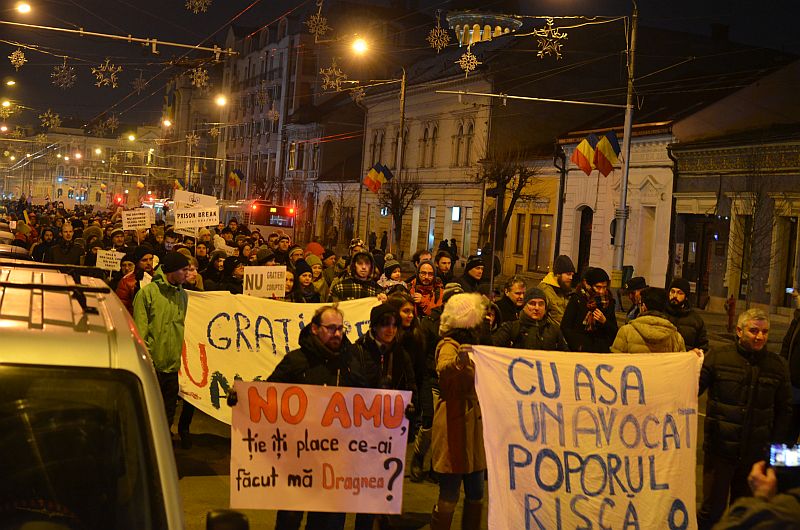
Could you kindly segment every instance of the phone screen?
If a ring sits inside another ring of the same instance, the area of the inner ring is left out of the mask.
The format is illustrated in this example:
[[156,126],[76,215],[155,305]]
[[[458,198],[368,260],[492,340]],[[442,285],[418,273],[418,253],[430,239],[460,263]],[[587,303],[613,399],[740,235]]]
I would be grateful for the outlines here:
[[800,468],[800,445],[788,446],[784,444],[772,444],[770,448],[770,465],[774,467],[779,467]]

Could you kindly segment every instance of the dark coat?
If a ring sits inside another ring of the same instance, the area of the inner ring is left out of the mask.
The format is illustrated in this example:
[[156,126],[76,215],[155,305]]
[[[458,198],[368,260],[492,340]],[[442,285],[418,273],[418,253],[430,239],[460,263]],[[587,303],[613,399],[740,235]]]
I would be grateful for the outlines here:
[[68,265],[80,265],[84,252],[83,247],[72,242],[68,243],[63,241],[50,247],[45,257],[45,262],[50,263]]
[[376,339],[368,332],[356,341],[353,350],[354,369],[363,375],[365,386],[372,388],[380,388],[398,390],[410,390],[416,398],[417,389],[412,360],[409,354],[397,339],[386,349],[382,349]]
[[566,307],[561,323],[561,330],[571,351],[575,351],[599,353],[608,353],[618,331],[618,326],[615,313],[615,301],[611,298],[607,308],[601,308],[606,320],[605,324],[595,323],[595,330],[587,331],[583,323],[588,311],[586,299],[576,292],[571,295]]
[[495,304],[499,309],[502,322],[516,321],[520,316],[522,307],[516,306],[512,300],[508,296],[504,296]]
[[307,325],[300,333],[298,341],[300,347],[288,353],[281,361],[266,381],[272,382],[317,385],[363,387],[363,378],[352,369],[353,355],[352,357],[353,346],[345,335],[338,356],[325,347],[311,332],[311,325]]
[[683,337],[687,351],[696,348],[700,348],[705,352],[709,352],[709,343],[704,322],[700,315],[685,302],[683,306],[676,307],[671,304],[667,304],[666,318],[675,325],[679,332]]
[[538,321],[532,319],[522,311],[518,320],[503,323],[492,335],[492,343],[496,346],[533,350],[556,351],[569,351],[560,327],[546,317]]
[[779,355],[763,350],[756,352],[747,351],[736,343],[712,352],[705,356],[700,376],[699,393],[709,391],[704,428],[705,434],[704,449],[707,453],[712,451],[718,457],[735,462],[743,460],[748,465],[758,460],[763,460],[768,453],[770,443],[788,443],[788,431],[791,419],[791,388],[788,377],[786,363]]
[[790,379],[794,387],[800,389],[800,325],[797,324],[800,322],[800,310],[795,310],[793,319],[783,339],[780,355],[787,360],[789,367]]
[[[479,292],[479,286],[480,282],[467,274],[468,273],[464,273],[457,281],[463,288],[464,292],[469,293],[474,293]],[[485,276],[489,273],[484,272]],[[483,270],[486,271],[486,269]]]

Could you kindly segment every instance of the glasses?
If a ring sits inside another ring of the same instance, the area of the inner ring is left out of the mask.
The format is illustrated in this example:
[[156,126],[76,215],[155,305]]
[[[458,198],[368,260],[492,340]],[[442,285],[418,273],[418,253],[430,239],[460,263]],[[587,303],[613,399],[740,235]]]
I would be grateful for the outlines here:
[[341,333],[343,334],[345,329],[343,325],[340,325],[331,324],[327,325],[321,325],[319,326],[325,329],[326,329],[328,333],[333,334],[338,333],[336,332]]
[[422,277],[433,277],[435,273],[431,272],[419,272],[418,275]]

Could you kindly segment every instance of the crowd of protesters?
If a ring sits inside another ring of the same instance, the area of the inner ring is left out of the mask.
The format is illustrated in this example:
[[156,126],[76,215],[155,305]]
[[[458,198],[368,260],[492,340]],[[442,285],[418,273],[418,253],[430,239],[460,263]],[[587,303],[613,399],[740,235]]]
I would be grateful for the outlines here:
[[[800,430],[800,308],[783,343],[781,355],[766,350],[770,319],[762,310],[748,310],[739,315],[734,342],[718,351],[710,349],[704,321],[690,304],[691,284],[683,278],[673,278],[667,290],[649,286],[643,277],[631,278],[624,287],[632,307],[619,327],[615,300],[609,291],[610,277],[603,268],[589,267],[579,277],[569,256],[557,256],[549,273],[535,286],[519,275],[506,280],[500,292],[489,292],[487,265],[498,259],[490,253],[460,258],[455,242],[443,241],[435,253],[423,249],[412,256],[413,273],[404,276],[399,260],[386,251],[386,238],[352,239],[344,256],[315,242],[302,247],[281,231],[263,234],[233,220],[210,229],[200,229],[196,238],[182,236],[160,221],[145,230],[123,231],[120,211],[101,213],[79,208],[70,212],[52,205],[19,209],[9,203],[7,221],[14,221],[14,244],[28,249],[33,260],[68,265],[95,265],[97,250],[114,250],[124,255],[120,268],[108,281],[134,318],[153,355],[170,423],[176,411],[181,328],[172,325],[186,315],[185,289],[242,293],[245,267],[253,265],[286,265],[286,302],[324,303],[300,334],[299,348],[285,356],[269,379],[278,382],[411,390],[414,400],[407,413],[415,424],[410,465],[411,481],[438,481],[439,494],[431,515],[431,529],[450,529],[462,485],[465,493],[461,528],[478,529],[481,523],[486,465],[480,408],[475,390],[471,345],[484,344],[530,350],[633,354],[690,351],[704,358],[698,391],[708,391],[702,501],[698,514],[699,528],[712,528],[729,504],[748,493],[748,478],[773,442],[796,443]],[[343,317],[335,302],[376,297],[368,332],[352,344],[344,334]],[[307,528],[343,528],[345,514],[309,513]],[[280,511],[276,529],[299,529],[304,513]],[[192,408],[184,405],[178,428],[182,440],[187,440]],[[355,528],[374,528],[375,515],[358,514]],[[463,262],[463,272],[456,278],[454,263]]]

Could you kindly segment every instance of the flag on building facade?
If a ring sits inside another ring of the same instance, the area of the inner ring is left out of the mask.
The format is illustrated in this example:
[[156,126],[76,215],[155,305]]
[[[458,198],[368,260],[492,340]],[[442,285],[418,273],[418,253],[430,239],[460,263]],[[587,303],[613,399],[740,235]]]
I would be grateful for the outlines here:
[[142,189],[146,186],[145,185],[141,180],[137,180],[136,185],[136,186],[138,189]]
[[235,188],[239,186],[244,177],[243,173],[239,169],[234,169],[229,172],[228,178],[228,186],[231,188]]
[[595,154],[595,148],[598,142],[598,138],[595,134],[591,133],[583,140],[578,144],[570,159],[574,163],[588,176],[595,167],[594,162]]
[[175,178],[173,188],[177,190],[185,190],[185,180],[180,178]]
[[594,155],[594,165],[606,178],[613,170],[615,165],[619,163],[619,156],[621,151],[617,137],[613,131],[609,131],[599,140],[595,148]]
[[370,170],[364,178],[363,183],[368,189],[374,193],[378,193],[382,185],[386,183],[393,178],[392,172],[385,166],[377,162]]

